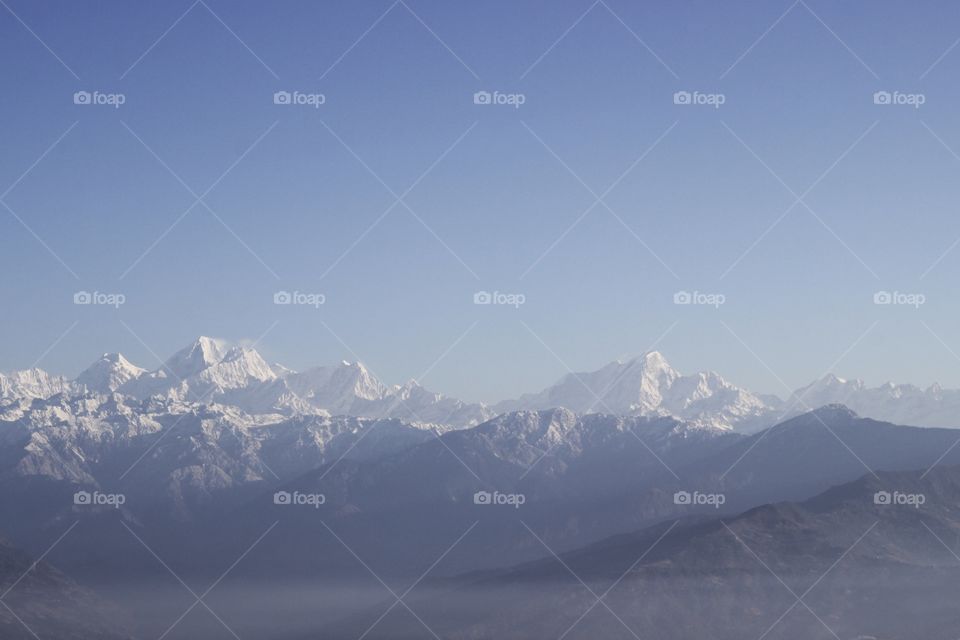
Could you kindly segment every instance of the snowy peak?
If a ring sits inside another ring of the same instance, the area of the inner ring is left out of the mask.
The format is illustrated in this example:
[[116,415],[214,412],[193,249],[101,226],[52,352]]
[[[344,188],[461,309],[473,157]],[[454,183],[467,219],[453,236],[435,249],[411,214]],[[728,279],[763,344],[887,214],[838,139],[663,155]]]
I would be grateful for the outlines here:
[[795,414],[825,405],[844,404],[861,416],[894,423],[919,426],[954,428],[960,426],[960,390],[947,390],[936,384],[924,389],[914,385],[888,383],[875,387],[869,387],[861,380],[845,380],[830,374],[796,391],[791,398]]
[[672,417],[693,428],[754,432],[796,415],[829,405],[843,405],[864,417],[905,425],[960,428],[960,390],[889,383],[869,388],[862,380],[841,378],[831,373],[794,392],[786,403],[775,396],[761,396],[735,385],[711,370],[687,374],[674,369],[661,352],[653,351],[605,365],[593,371],[567,374],[548,388],[491,406],[467,402],[423,388],[415,379],[400,385],[387,386],[359,361],[345,361],[298,372],[266,361],[255,349],[201,336],[166,360],[162,366],[150,372],[136,366],[119,353],[105,353],[72,381],[37,369],[0,374],[0,400],[30,401],[65,394],[71,397],[83,393],[118,394],[142,400],[154,398],[161,402],[220,404],[253,416],[330,415],[400,419],[419,426],[454,428],[475,426],[503,413],[547,411],[563,408],[579,415],[608,414],[619,416]]
[[628,361],[627,364],[632,367],[639,367],[648,375],[652,377],[658,377],[675,378],[680,375],[668,362],[664,356],[658,351],[650,351],[634,358]]
[[367,400],[374,400],[383,398],[386,393],[387,389],[383,383],[370,373],[368,369],[360,362],[354,362],[342,361],[340,366],[336,368],[331,378],[332,383],[359,398]]
[[101,393],[111,393],[116,391],[125,384],[145,374],[146,370],[131,364],[121,353],[105,353],[75,379],[75,383],[91,391]]
[[524,410],[536,410],[563,407],[582,413],[600,412],[613,413],[629,413],[635,411],[652,409],[660,403],[661,393],[679,376],[658,352],[650,352],[624,362],[615,361],[594,372],[568,373],[554,385],[538,393],[527,394],[515,401],[508,401],[496,406],[498,411]]
[[71,384],[67,379],[61,376],[54,376],[39,368],[34,368],[28,370],[16,371],[6,374],[0,374],[0,398],[46,398],[71,389]]
[[617,361],[592,372],[568,374],[556,384],[539,393],[526,395],[514,401],[509,401],[496,406],[498,412],[516,410],[536,410],[564,406],[578,413],[607,413],[625,415],[668,415],[700,425],[727,429],[748,425],[754,429],[770,411],[768,404],[750,392],[734,386],[712,371],[685,376],[672,367],[660,352],[650,351],[625,362]]
[[829,404],[843,403],[850,394],[864,390],[866,386],[862,380],[849,380],[837,377],[834,373],[828,373],[821,378],[798,390],[792,395],[792,401],[810,406],[818,406]]
[[164,363],[162,370],[182,380],[201,372],[205,369],[220,362],[225,356],[227,352],[225,342],[204,336],[201,336],[191,344],[176,353]]
[[78,378],[87,388],[103,392],[114,391],[140,399],[155,397],[188,402],[223,402],[254,413],[276,413],[277,405],[290,403],[283,400],[290,395],[282,384],[265,391],[264,388],[279,379],[273,368],[251,347],[231,346],[223,341],[201,336],[191,344],[175,353],[158,369],[146,373],[118,354],[106,354]]
[[362,363],[343,361],[337,365],[326,367],[316,367],[303,372],[290,374],[285,379],[291,390],[302,398],[334,414],[349,413],[358,401],[375,401],[383,399],[387,394],[387,387],[368,370]]
[[186,381],[190,383],[205,383],[213,385],[222,390],[243,388],[254,384],[272,381],[277,378],[275,372],[256,350],[246,347],[237,346],[229,349],[218,362],[211,364]]

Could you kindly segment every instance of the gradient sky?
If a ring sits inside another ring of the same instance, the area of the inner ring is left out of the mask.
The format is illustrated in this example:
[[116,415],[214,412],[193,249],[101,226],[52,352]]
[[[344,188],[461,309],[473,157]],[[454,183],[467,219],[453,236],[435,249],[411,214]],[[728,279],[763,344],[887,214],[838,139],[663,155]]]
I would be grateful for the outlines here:
[[[427,387],[471,400],[493,401],[543,387],[568,371],[589,369],[657,346],[680,371],[715,369],[740,386],[781,394],[831,370],[843,376],[960,387],[959,248],[944,255],[960,235],[960,113],[960,6],[950,2],[626,2],[622,0],[334,2],[3,2],[0,8],[0,147],[0,261],[1,267],[0,370],[40,367],[73,376],[104,351],[119,351],[148,369],[199,334],[254,342],[267,357],[295,368],[358,357],[388,383],[416,377]],[[127,302],[120,309],[72,304],[79,290],[123,293]],[[324,293],[322,308],[273,305],[277,290]],[[522,308],[473,305],[477,290],[523,293]],[[723,293],[721,308],[674,305],[677,290]],[[878,290],[923,293],[923,307],[873,305]],[[277,90],[325,94],[321,108],[272,103]],[[76,90],[124,94],[122,107],[73,104]],[[477,90],[524,94],[522,107],[473,104]],[[723,106],[674,105],[673,93],[683,91],[724,94]],[[923,106],[873,104],[877,90],[924,95]],[[574,223],[621,176],[599,204]]]

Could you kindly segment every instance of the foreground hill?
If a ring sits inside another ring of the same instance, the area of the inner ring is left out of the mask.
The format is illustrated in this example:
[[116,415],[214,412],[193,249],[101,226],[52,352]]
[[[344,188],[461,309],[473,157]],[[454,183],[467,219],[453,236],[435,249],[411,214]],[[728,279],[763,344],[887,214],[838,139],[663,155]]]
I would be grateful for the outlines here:
[[65,640],[121,640],[133,637],[118,622],[119,612],[108,606],[87,590],[81,587],[45,562],[37,562],[28,554],[0,539],[0,596],[5,606],[0,607],[0,636],[6,640],[35,640],[39,638]]
[[[902,640],[955,638],[960,616],[954,600],[960,581],[957,541],[960,536],[960,466],[921,472],[882,473],[841,485],[803,502],[766,505],[733,517],[679,521],[620,536],[556,557],[544,547],[545,559],[501,571],[465,577],[450,584],[422,588],[406,602],[428,626],[444,638],[653,638],[669,640],[697,637],[709,628],[709,637],[721,640],[823,638]],[[367,638],[412,638],[424,633],[424,626],[402,609],[390,613],[368,633]],[[367,613],[330,630],[332,638],[348,637],[355,628],[366,629],[376,619]]]

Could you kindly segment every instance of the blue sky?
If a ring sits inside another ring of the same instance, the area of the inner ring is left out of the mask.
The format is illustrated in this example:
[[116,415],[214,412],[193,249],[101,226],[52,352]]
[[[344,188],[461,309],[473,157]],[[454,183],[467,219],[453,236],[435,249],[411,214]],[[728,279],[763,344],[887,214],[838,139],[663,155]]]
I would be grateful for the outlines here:
[[[417,377],[430,388],[473,400],[494,400],[542,387],[568,371],[590,369],[656,345],[680,370],[716,369],[738,384],[779,395],[830,370],[844,376],[960,386],[960,299],[957,295],[960,171],[959,117],[960,8],[953,3],[703,2],[338,2],[4,2],[0,9],[1,72],[0,251],[4,312],[0,317],[0,370],[39,366],[73,376],[103,351],[121,351],[146,368],[200,334],[253,342],[269,358],[297,368],[358,357],[389,383]],[[122,307],[72,304],[77,290],[124,294]],[[323,293],[322,307],[272,304],[276,291]],[[524,294],[522,307],[472,304],[480,290]],[[721,307],[673,304],[678,290],[724,295]],[[325,96],[321,107],[273,104],[277,90]],[[73,104],[77,91],[124,95],[121,107]],[[878,290],[924,295],[922,306],[873,304]],[[473,104],[476,91],[523,94],[522,106]],[[722,106],[674,104],[677,91],[724,96]],[[877,90],[900,96],[922,96],[923,105],[873,103]]]

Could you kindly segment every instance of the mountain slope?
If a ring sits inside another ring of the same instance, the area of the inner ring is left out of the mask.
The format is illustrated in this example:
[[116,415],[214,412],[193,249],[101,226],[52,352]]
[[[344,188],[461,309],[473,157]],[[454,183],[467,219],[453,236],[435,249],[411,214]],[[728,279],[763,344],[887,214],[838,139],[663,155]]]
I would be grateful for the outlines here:
[[179,520],[191,520],[209,513],[210,509],[222,509],[264,487],[291,479],[338,458],[361,460],[396,452],[433,438],[432,432],[394,420],[305,415],[258,420],[230,406],[193,404],[156,398],[142,401],[118,394],[109,396],[89,394],[84,396],[55,396],[47,400],[33,400],[29,407],[0,417],[0,487],[5,490],[0,499],[0,513],[8,518],[10,531],[26,534],[30,527],[54,517],[70,504],[53,504],[25,494],[24,482],[42,480],[69,488],[124,489],[142,519],[173,517]]
[[[485,523],[485,536],[464,542],[464,555],[450,558],[459,571],[536,557],[518,517],[550,530],[557,544],[568,548],[657,520],[677,507],[670,502],[676,486],[670,470],[717,452],[743,437],[723,430],[692,427],[671,418],[625,417],[598,415],[579,416],[563,408],[549,411],[508,413],[470,429],[448,431],[401,452],[361,461],[342,461],[313,470],[278,487],[291,494],[325,495],[325,503],[316,509],[293,509],[273,505],[266,494],[237,512],[234,529],[251,533],[280,517],[286,525],[275,534],[284,551],[260,569],[267,573],[289,573],[300,576],[330,571],[339,547],[319,522],[327,518],[365,561],[383,575],[405,575],[441,553],[444,546],[480,517]],[[523,498],[522,508],[490,508],[476,502],[478,492]]]
[[[765,505],[731,518],[679,522],[617,537],[556,557],[544,548],[544,560],[422,589],[406,603],[443,638],[527,638],[531,637],[608,638],[652,637],[669,640],[697,637],[706,629],[717,640],[752,638],[848,638],[901,640],[952,638],[960,621],[953,597],[960,584],[960,569],[952,546],[960,533],[960,467],[940,468],[923,477],[922,472],[883,473],[835,487],[805,502]],[[367,637],[413,638],[424,631],[417,621],[394,612],[383,620]],[[921,507],[876,503],[877,492],[924,496]],[[329,630],[328,637],[341,638],[370,625],[368,614]]]
[[[960,454],[954,430],[904,427],[858,417],[842,407],[830,407],[800,416],[754,436],[692,426],[669,418],[578,415],[566,410],[506,413],[473,429],[452,431],[392,456],[319,468],[283,485],[286,491],[325,495],[326,503],[317,510],[271,509],[266,499],[243,513],[251,532],[280,517],[291,526],[283,531],[284,547],[297,559],[303,571],[322,570],[324,554],[310,556],[324,536],[316,518],[333,518],[338,531],[377,572],[402,574],[413,571],[472,523],[480,520],[484,534],[461,544],[462,553],[448,557],[446,571],[464,571],[522,561],[542,551],[531,540],[526,525],[535,528],[553,549],[564,551],[610,535],[694,514],[734,513],[776,500],[801,500],[867,473],[866,464],[877,471],[925,468],[937,464],[960,464]],[[524,496],[520,508],[497,509],[473,504],[477,491]],[[677,492],[703,496],[722,495],[724,501],[716,505],[677,503]]]
[[45,562],[35,563],[29,555],[0,540],[0,593],[4,594],[4,607],[0,608],[0,636],[6,640],[35,640],[39,638],[54,638],[66,640],[120,640],[132,637],[117,621],[118,612],[107,606],[89,591],[81,587]]
[[743,509],[774,500],[800,500],[870,472],[926,469],[936,464],[960,464],[960,447],[953,447],[957,440],[957,430],[904,426],[865,418],[840,405],[830,405],[795,417],[735,443],[727,449],[699,462],[696,466],[676,470],[689,487],[726,492],[730,509]]

